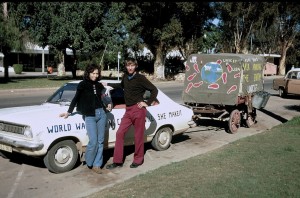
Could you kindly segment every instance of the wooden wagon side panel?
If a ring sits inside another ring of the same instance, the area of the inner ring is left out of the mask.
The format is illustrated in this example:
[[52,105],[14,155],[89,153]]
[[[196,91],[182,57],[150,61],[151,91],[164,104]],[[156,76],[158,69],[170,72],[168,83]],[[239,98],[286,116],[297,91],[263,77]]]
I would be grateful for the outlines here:
[[251,55],[227,54],[191,54],[185,63],[186,71],[182,98],[185,103],[217,104],[218,105],[233,105],[237,104],[238,96],[243,96],[263,89],[263,64],[264,60],[263,57]]

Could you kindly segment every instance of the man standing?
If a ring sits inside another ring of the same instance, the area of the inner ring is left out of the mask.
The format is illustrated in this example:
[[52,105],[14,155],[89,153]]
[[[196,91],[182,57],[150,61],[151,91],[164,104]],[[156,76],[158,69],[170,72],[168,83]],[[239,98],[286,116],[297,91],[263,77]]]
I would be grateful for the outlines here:
[[[123,166],[124,140],[125,135],[128,131],[131,125],[135,126],[134,127],[134,138],[135,146],[134,159],[129,168],[136,168],[141,165],[144,161],[144,137],[146,113],[147,112],[146,107],[154,104],[158,93],[157,89],[145,76],[138,73],[137,70],[138,65],[136,60],[133,58],[128,58],[125,62],[126,71],[122,78],[121,83],[117,84],[107,83],[107,85],[116,88],[120,87],[124,89],[124,97],[126,106],[126,110],[116,134],[116,141],[114,151],[113,159],[113,163],[106,166],[107,169],[111,169]],[[151,95],[148,101],[144,103],[143,96],[146,90],[150,91]]]

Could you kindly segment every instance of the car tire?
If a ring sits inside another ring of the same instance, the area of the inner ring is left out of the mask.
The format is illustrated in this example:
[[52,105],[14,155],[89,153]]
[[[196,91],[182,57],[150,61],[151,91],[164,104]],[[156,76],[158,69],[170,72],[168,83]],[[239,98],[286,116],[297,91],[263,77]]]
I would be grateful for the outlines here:
[[161,151],[165,150],[169,148],[172,140],[172,129],[169,127],[162,127],[164,128],[160,128],[156,133],[151,143],[152,147],[156,150]]
[[45,165],[48,169],[51,172],[56,173],[60,173],[67,172],[73,169],[78,159],[78,155],[79,155],[76,145],[73,140],[66,140],[59,142],[53,146],[51,148],[47,153],[43,160]]
[[284,89],[285,88],[279,88],[279,96],[283,98],[286,97],[286,93]]

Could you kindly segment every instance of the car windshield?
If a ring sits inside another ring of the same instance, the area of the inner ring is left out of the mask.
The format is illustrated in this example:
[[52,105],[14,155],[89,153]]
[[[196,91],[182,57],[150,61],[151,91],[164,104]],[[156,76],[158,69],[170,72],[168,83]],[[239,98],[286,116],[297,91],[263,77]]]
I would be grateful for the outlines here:
[[78,84],[72,83],[66,83],[65,85],[60,88],[46,100],[46,102],[53,103],[67,102],[71,102],[76,92],[76,91]]

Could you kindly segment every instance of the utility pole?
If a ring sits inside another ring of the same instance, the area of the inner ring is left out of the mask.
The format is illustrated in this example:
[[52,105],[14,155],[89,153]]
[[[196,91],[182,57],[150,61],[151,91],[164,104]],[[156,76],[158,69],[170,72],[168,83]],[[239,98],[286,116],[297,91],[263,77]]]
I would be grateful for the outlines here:
[[117,55],[118,61],[118,82],[119,80],[119,61],[121,57],[120,52],[118,52],[118,57]]
[[[7,4],[7,2],[3,2],[3,15],[4,21],[7,21],[8,17]],[[4,72],[4,77],[5,81],[8,81],[9,78],[8,65],[5,64],[3,60]],[[6,27],[7,25],[7,23],[3,23],[5,24]],[[3,52],[4,54],[6,53],[4,52]]]

